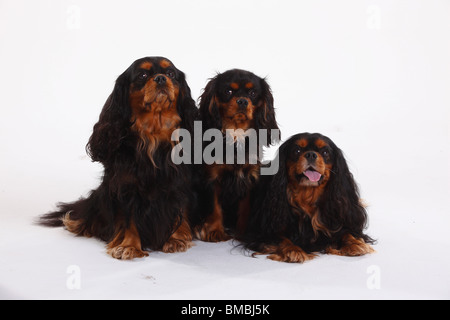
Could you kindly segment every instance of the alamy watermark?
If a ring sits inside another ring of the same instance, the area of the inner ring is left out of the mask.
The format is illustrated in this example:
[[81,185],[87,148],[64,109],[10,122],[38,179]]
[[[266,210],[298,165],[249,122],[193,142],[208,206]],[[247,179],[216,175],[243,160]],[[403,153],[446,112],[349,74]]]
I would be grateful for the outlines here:
[[[218,129],[209,129],[203,132],[201,121],[195,121],[194,126],[193,138],[187,129],[178,129],[174,131],[171,138],[173,142],[178,142],[172,150],[171,157],[174,164],[200,164],[205,163],[209,165],[214,164],[252,164],[263,163],[263,147],[280,140],[280,130],[271,128],[270,133],[271,141],[268,141],[268,129],[261,129],[257,131],[253,129],[244,130],[240,129],[234,130],[229,128],[223,132]],[[273,175],[278,172],[279,164],[277,156],[269,165],[260,167],[260,175]],[[204,147],[204,142],[210,143]]]
[[372,265],[367,268],[367,274],[369,274],[369,276],[367,279],[366,284],[368,289],[373,290],[380,290],[381,288],[381,268],[376,265]]
[[70,5],[67,9],[66,14],[67,12],[66,26],[68,30],[77,30],[81,29],[81,8],[77,5]]
[[67,267],[66,272],[69,275],[66,281],[66,285],[67,289],[72,290],[80,290],[81,288],[81,268],[77,265],[71,265]]
[[367,18],[366,25],[369,30],[381,30],[381,8],[377,5],[370,5],[367,9],[367,13],[368,17]]

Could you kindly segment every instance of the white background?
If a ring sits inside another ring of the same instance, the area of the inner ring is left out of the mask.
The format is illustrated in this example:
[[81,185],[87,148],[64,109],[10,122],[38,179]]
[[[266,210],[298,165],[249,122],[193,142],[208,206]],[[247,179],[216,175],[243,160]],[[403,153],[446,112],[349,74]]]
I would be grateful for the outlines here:
[[[88,1],[66,0],[0,0],[0,298],[65,299],[94,298],[183,299],[295,299],[335,298],[372,299],[450,299],[450,169],[450,2],[446,0],[309,0],[242,0]],[[364,198],[369,204],[370,226],[367,233],[377,239],[376,254],[359,258],[323,256],[302,265],[277,263],[261,257],[253,259],[233,248],[232,243],[212,244],[199,242],[186,253],[173,254],[153,253],[147,258],[129,262],[117,261],[106,255],[103,243],[93,239],[77,238],[62,229],[45,229],[32,224],[34,218],[53,209],[56,202],[75,200],[98,185],[103,167],[91,162],[84,149],[104,102],[112,90],[116,78],[136,59],[154,55],[168,56],[186,75],[196,100],[210,77],[231,68],[247,69],[267,78],[273,90],[278,119],[284,140],[298,132],[320,132],[332,138],[344,151]]]

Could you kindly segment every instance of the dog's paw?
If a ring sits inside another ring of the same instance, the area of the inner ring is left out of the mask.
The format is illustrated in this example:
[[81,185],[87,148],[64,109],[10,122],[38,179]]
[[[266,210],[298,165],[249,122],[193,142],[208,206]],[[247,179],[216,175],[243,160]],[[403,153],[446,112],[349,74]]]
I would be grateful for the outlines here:
[[142,258],[150,255],[146,252],[141,250],[134,247],[128,246],[130,247],[122,246],[116,246],[116,247],[108,249],[107,252],[111,256],[116,259],[123,260],[131,260],[137,258]]

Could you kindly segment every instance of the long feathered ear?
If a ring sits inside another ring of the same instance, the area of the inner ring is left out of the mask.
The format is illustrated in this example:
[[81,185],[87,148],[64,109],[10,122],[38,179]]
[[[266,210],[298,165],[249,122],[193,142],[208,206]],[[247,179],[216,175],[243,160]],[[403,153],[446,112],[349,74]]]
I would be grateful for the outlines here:
[[282,145],[279,151],[277,157],[274,161],[279,161],[279,170],[274,176],[261,176],[260,180],[253,194],[252,201],[252,209],[247,231],[243,241],[249,249],[256,251],[262,250],[261,245],[266,244],[277,244],[280,240],[280,235],[284,234],[284,230],[292,218],[287,193],[287,188],[288,182],[286,164],[286,153]]
[[199,111],[195,104],[195,102],[192,98],[190,89],[185,78],[185,74],[180,71],[180,77],[179,81],[180,85],[180,90],[178,98],[177,109],[178,113],[182,120],[181,127],[188,130],[192,135],[194,128],[194,121],[199,120]]
[[262,93],[262,105],[257,109],[254,117],[255,119],[255,128],[258,132],[259,129],[267,129],[267,146],[269,145],[278,143],[281,135],[276,136],[272,136],[270,129],[275,129],[279,130],[278,123],[277,125],[274,106],[274,100],[271,89],[269,85],[265,79],[261,79]]
[[200,115],[203,125],[204,130],[213,128],[222,129],[222,121],[217,104],[216,94],[216,90],[217,76],[210,80],[205,88],[203,93],[200,97]]
[[368,244],[375,241],[363,233],[367,225],[368,216],[366,210],[360,201],[359,190],[353,176],[348,167],[347,163],[341,150],[332,143],[331,144],[333,151],[334,162],[332,171],[323,196],[319,202],[319,206],[321,214],[321,220],[332,229],[337,230],[341,229],[345,232],[349,232],[355,237],[364,239]]
[[130,127],[131,109],[129,105],[129,89],[130,83],[128,75],[129,71],[127,70],[118,78],[113,91],[107,100],[103,108],[98,121],[94,126],[92,134],[86,147],[87,152],[93,161],[104,163],[115,153],[120,146],[122,138],[127,135]]

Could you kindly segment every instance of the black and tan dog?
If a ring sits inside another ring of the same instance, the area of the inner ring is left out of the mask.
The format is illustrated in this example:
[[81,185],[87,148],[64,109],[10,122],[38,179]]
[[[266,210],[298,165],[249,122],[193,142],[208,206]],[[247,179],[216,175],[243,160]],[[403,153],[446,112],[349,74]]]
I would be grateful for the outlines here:
[[303,133],[293,136],[280,147],[278,155],[279,171],[275,176],[265,176],[263,181],[258,185],[252,205],[252,212],[245,235],[240,239],[247,248],[262,254],[269,254],[269,258],[277,261],[302,263],[315,257],[314,252],[318,252],[348,256],[356,256],[372,253],[373,249],[369,244],[374,242],[364,231],[367,221],[367,213],[360,201],[358,188],[341,151],[330,139],[320,134]]
[[[234,69],[218,75],[209,81],[200,99],[200,113],[204,131],[211,129],[218,129],[223,133],[222,140],[224,148],[227,143],[226,131],[237,132],[235,131],[245,132],[251,130],[257,133],[259,147],[257,151],[251,151],[249,147],[245,149],[245,161],[240,163],[235,155],[233,163],[223,160],[210,164],[203,164],[203,190],[200,197],[201,209],[203,219],[196,229],[196,234],[199,239],[212,242],[226,241],[236,233],[242,232],[245,228],[250,209],[250,193],[255,184],[259,180],[261,163],[257,161],[253,162],[249,160],[257,158],[262,148],[274,142],[271,133],[271,129],[279,129],[275,119],[274,100],[269,86],[266,80],[248,71]],[[231,140],[231,144],[238,144],[237,140]]]
[[80,236],[95,237],[107,242],[107,252],[113,257],[119,259],[130,259],[147,256],[146,250],[160,250],[166,252],[186,251],[191,245],[193,236],[187,217],[193,206],[192,171],[188,165],[175,165],[171,159],[171,153],[174,143],[171,138],[173,131],[181,127],[192,132],[194,120],[198,117],[198,111],[193,100],[183,72],[177,69],[170,60],[160,57],[149,57],[135,61],[117,80],[113,91],[106,102],[87,146],[87,150],[93,161],[103,163],[104,173],[100,186],[87,197],[73,203],[59,205],[58,211],[42,216],[39,223],[48,226],[63,226],[68,230]]

